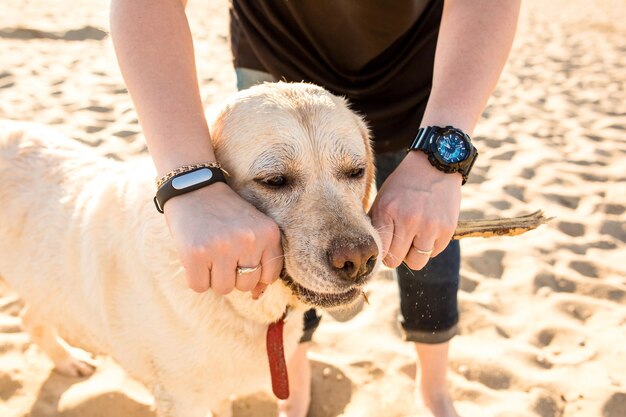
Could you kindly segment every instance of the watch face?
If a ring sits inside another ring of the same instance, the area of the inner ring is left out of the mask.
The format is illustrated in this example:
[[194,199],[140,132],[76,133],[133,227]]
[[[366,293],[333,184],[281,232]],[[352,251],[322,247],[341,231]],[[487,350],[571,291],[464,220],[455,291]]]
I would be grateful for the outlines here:
[[465,139],[455,132],[447,132],[437,140],[436,147],[441,158],[448,164],[452,164],[461,162],[468,158],[469,154],[469,148]]

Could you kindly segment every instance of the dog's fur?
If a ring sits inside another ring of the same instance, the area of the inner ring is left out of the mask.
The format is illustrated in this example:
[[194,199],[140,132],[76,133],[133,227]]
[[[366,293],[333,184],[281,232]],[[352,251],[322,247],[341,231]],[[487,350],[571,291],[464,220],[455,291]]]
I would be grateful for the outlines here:
[[[268,386],[269,378],[265,341],[267,326],[281,317],[288,305],[293,310],[285,326],[285,354],[292,353],[302,332],[302,314],[308,304],[327,306],[351,302],[360,295],[360,287],[369,276],[352,283],[338,279],[328,267],[327,253],[331,245],[352,245],[372,238],[380,248],[380,240],[365,214],[374,171],[367,129],[361,118],[348,109],[344,100],[310,84],[265,84],[235,95],[208,118],[217,157],[230,174],[229,183],[238,193],[274,219],[282,230],[286,279],[270,286],[258,302],[239,290],[223,297],[211,291],[198,295],[187,288],[163,216],[157,213],[153,204],[155,171],[149,159],[119,162],[96,155],[93,150],[37,126],[0,121],[0,275],[26,300],[27,308],[22,319],[33,340],[51,357],[60,372],[85,376],[93,371],[87,354],[63,342],[100,354],[110,355],[131,374],[153,389],[159,416],[197,417],[213,414],[230,415],[229,395],[246,395]],[[280,174],[289,177],[289,185],[279,190],[269,189],[261,180]],[[365,169],[363,177],[350,177],[357,167]]]

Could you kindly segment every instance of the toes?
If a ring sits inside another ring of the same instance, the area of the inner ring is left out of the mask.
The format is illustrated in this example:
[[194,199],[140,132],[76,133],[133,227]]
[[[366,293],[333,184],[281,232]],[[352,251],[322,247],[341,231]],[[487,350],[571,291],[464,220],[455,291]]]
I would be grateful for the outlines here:
[[62,375],[74,377],[86,377],[91,375],[95,372],[96,364],[93,358],[86,352],[73,347],[66,357],[62,360],[55,362],[55,370]]

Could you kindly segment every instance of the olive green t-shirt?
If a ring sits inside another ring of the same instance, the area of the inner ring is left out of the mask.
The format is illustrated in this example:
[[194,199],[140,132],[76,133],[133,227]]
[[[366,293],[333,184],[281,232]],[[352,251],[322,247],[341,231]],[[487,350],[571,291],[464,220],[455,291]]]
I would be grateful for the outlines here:
[[430,93],[435,49],[444,0],[233,0],[231,8],[231,43],[235,66],[268,72],[278,79],[297,82],[306,81],[321,85],[336,94],[346,96],[352,104],[352,108],[365,116],[373,132],[376,150],[382,152],[407,148],[417,131]]

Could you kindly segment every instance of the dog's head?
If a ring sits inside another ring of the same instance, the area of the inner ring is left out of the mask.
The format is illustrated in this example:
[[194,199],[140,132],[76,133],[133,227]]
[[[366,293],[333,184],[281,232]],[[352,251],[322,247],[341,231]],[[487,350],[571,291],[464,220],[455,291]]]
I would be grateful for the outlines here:
[[374,174],[373,156],[367,128],[362,119],[348,108],[346,101],[313,84],[273,83],[257,86],[237,94],[210,119],[211,132],[217,158],[231,175],[228,182],[234,190],[260,210],[275,220],[282,233],[282,243],[285,256],[282,280],[302,302],[323,307],[331,307],[349,303],[360,296],[362,287],[380,261],[380,240],[366,215]]

